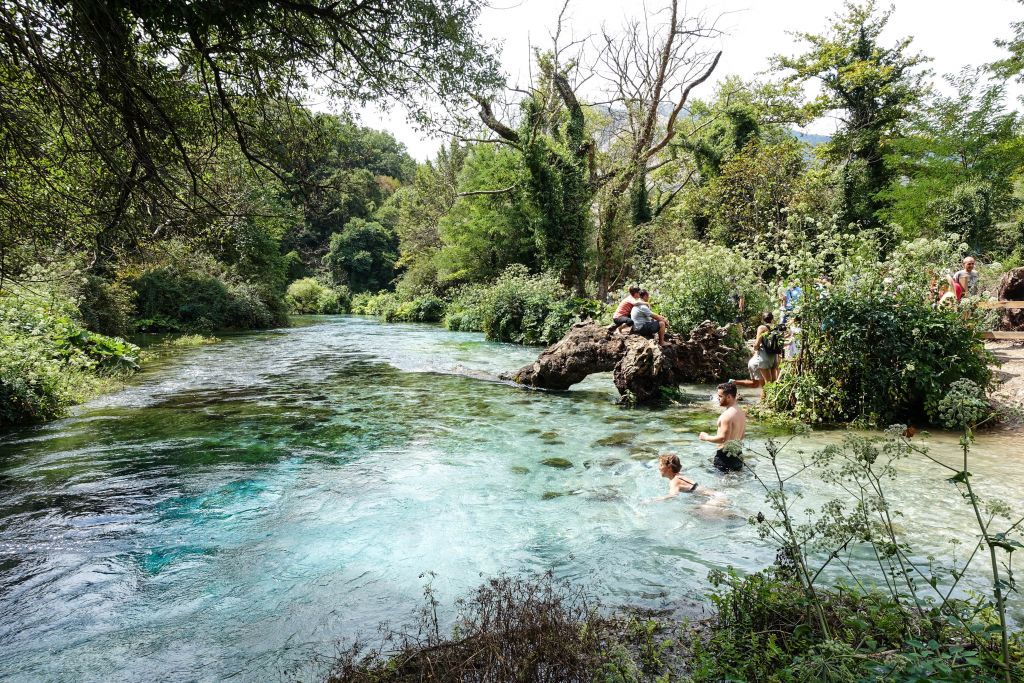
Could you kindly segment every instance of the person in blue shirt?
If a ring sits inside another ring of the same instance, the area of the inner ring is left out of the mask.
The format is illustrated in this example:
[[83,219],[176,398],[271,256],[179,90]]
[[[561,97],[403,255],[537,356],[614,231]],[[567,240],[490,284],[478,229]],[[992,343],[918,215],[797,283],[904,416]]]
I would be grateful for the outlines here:
[[785,290],[782,297],[781,302],[783,314],[781,323],[785,324],[789,315],[793,312],[803,294],[802,289],[799,285],[791,281],[789,285]]

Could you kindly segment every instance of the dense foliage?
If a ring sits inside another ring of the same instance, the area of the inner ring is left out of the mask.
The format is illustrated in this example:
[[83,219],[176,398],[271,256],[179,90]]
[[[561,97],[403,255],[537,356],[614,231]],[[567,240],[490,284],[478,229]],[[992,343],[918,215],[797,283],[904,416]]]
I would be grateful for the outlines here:
[[863,281],[810,295],[803,308],[803,349],[799,366],[784,374],[778,383],[767,386],[764,403],[779,410],[792,410],[797,417],[808,422],[836,423],[853,421],[882,426],[900,421],[939,422],[939,405],[953,381],[966,379],[986,388],[991,380],[988,357],[979,338],[980,314],[965,310],[936,308],[926,304],[916,290],[908,294],[890,289],[881,279],[864,277]]
[[0,296],[0,428],[59,416],[71,405],[88,396],[103,385],[103,378],[115,378],[129,375],[139,369],[139,348],[121,339],[90,332],[76,319],[73,303],[58,295],[53,298],[23,293],[17,297],[9,295]]
[[772,307],[753,264],[735,251],[720,245],[708,245],[689,240],[681,243],[676,254],[668,258],[650,273],[650,286],[654,296],[652,302],[658,313],[667,317],[675,330],[687,331],[707,319],[724,326],[737,321],[756,326],[762,312]]
[[285,301],[290,313],[301,314],[335,314],[348,312],[351,307],[351,295],[346,287],[330,287],[313,278],[303,278],[294,281],[288,286]]
[[600,320],[610,315],[610,309],[597,301],[572,296],[556,277],[549,275],[531,275],[525,267],[519,265],[510,267],[489,285],[468,286],[441,299],[431,293],[408,298],[386,292],[373,296],[357,295],[352,298],[352,313],[378,316],[387,321],[426,322],[443,321],[450,330],[484,332],[488,339],[532,345],[553,343],[562,337],[573,323],[587,317]]

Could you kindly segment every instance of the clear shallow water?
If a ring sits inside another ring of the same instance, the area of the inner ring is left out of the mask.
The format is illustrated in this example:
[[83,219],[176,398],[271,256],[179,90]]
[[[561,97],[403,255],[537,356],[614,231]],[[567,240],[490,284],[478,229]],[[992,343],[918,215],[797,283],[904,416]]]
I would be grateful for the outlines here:
[[[763,508],[761,491],[749,475],[720,476],[710,468],[711,447],[696,440],[695,431],[714,425],[709,403],[657,411],[619,409],[609,377],[596,376],[564,394],[529,392],[493,380],[497,373],[533,360],[538,350],[484,342],[480,335],[453,333],[431,326],[388,325],[354,317],[305,321],[292,329],[234,337],[214,346],[188,351],[145,373],[130,388],[82,407],[73,417],[0,438],[0,680],[280,680],[282,671],[332,650],[337,639],[372,631],[381,619],[404,620],[418,604],[428,571],[441,600],[448,602],[499,571],[544,571],[588,583],[608,604],[679,608],[705,590],[708,569],[728,565],[754,571],[775,557],[743,520]],[[897,503],[922,552],[944,553],[954,532],[969,540],[970,518],[942,472],[919,461],[904,462]],[[1011,436],[980,438],[973,466],[975,486],[1022,509],[1019,445]],[[721,509],[707,510],[697,495],[654,505],[643,501],[665,492],[652,458],[666,447],[679,451],[687,472],[728,499]],[[932,437],[934,451],[950,461],[957,457],[954,437]],[[814,481],[800,483],[808,506],[820,501],[824,492]],[[836,441],[838,433],[821,433],[790,451]],[[711,388],[693,387],[694,400],[702,401]]]

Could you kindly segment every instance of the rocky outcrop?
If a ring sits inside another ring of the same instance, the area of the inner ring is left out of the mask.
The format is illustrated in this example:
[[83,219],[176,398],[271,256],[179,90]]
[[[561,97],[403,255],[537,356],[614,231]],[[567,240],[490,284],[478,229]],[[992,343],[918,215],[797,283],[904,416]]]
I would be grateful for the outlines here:
[[[1005,273],[1000,280],[997,291],[997,298],[1002,301],[1024,301],[1024,267],[1013,269]],[[1024,310],[1018,309],[999,309],[1000,317],[999,329],[1009,331],[1024,331]]]
[[694,328],[688,336],[673,333],[667,334],[665,347],[660,347],[657,342],[638,335],[608,332],[605,326],[589,319],[574,325],[560,341],[544,350],[535,362],[514,372],[503,374],[501,378],[536,388],[564,390],[593,373],[612,371],[616,388],[622,396],[632,395],[639,402],[648,402],[661,396],[661,388],[691,382],[696,383],[722,381],[736,366],[737,351],[726,343],[727,330],[707,321]]

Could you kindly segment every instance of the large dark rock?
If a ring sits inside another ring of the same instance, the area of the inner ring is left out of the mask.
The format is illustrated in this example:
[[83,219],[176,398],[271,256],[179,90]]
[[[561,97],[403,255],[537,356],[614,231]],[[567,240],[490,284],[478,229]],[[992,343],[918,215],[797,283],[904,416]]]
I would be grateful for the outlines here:
[[543,351],[535,362],[511,373],[502,374],[502,378],[536,388],[564,390],[593,373],[613,371],[615,385],[621,396],[633,395],[638,402],[647,402],[660,397],[662,388],[682,384],[720,381],[736,368],[737,351],[726,342],[727,330],[707,321],[694,328],[688,336],[672,333],[666,335],[667,346],[661,348],[656,341],[632,334],[622,335],[608,331],[604,325],[588,320],[574,325],[563,339]]
[[[998,300],[1011,301],[1024,301],[1024,266],[1009,271],[1001,277],[997,291]],[[999,309],[1000,317],[999,329],[1011,331],[1024,331],[1024,310],[1018,309]]]

